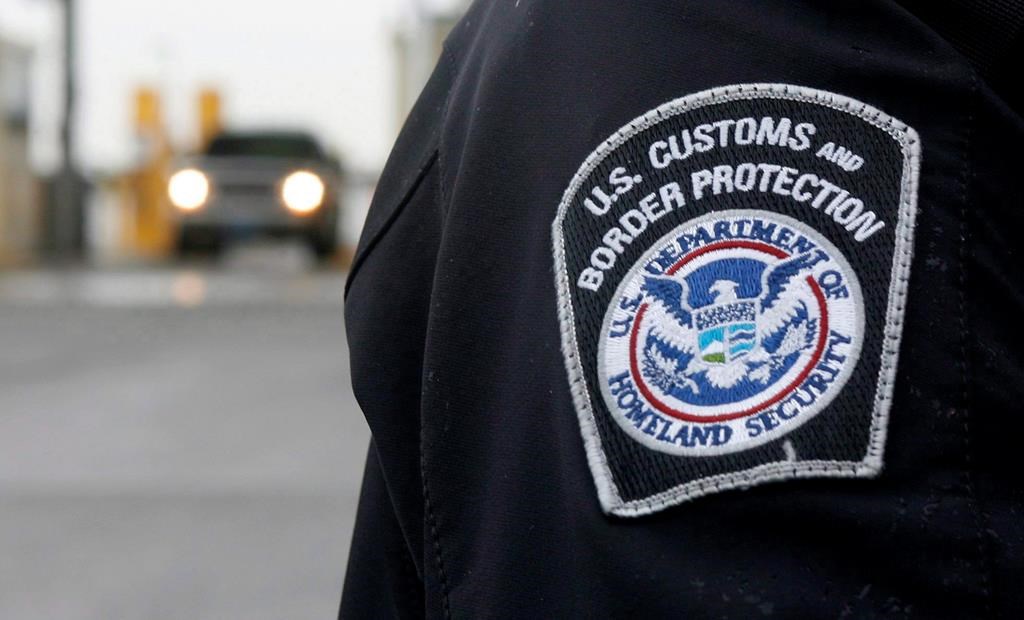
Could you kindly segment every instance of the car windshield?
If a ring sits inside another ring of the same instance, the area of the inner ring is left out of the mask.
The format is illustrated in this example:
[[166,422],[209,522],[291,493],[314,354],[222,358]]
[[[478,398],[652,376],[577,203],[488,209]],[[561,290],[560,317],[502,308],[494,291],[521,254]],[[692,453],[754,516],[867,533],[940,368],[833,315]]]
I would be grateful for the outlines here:
[[320,159],[322,155],[317,143],[309,137],[298,135],[235,135],[220,135],[212,140],[206,151],[207,155],[222,156],[268,157],[304,159]]

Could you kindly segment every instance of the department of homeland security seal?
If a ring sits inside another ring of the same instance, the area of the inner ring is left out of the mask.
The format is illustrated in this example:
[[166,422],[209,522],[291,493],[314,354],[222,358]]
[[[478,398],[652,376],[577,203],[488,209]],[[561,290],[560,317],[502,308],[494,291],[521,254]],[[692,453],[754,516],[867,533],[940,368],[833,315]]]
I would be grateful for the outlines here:
[[704,455],[739,451],[779,437],[816,415],[843,386],[859,355],[863,321],[860,287],[854,272],[833,244],[796,220],[769,212],[733,211],[726,214],[708,215],[683,224],[653,245],[623,279],[606,316],[599,349],[602,394],[614,420],[639,442],[666,453]]
[[553,226],[554,254],[564,357],[575,407],[601,504],[606,512],[626,516],[645,514],[713,492],[800,477],[868,477],[880,472],[907,290],[916,204],[919,144],[914,130],[862,102],[824,91],[778,84],[753,84],[719,88],[674,100],[633,120],[604,142],[582,165],[566,191]]

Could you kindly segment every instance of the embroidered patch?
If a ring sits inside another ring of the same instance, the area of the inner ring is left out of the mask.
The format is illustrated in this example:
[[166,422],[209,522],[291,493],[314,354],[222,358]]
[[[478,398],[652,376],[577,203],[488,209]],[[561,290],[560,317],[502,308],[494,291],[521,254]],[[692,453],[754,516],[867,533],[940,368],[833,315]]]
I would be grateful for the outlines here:
[[870,477],[880,472],[911,258],[919,156],[919,142],[914,130],[868,105],[831,93],[789,85],[755,84],[720,88],[672,101],[631,122],[606,141],[584,163],[566,191],[552,228],[563,352],[589,462],[604,511],[625,516],[646,514],[708,493],[797,477]]

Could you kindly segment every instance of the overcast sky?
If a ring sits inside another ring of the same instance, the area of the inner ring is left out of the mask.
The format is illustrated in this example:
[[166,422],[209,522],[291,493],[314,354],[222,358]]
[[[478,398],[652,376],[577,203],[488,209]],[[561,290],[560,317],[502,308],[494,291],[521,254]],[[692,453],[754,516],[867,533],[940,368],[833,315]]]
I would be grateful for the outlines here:
[[[269,2],[250,0],[79,0],[79,158],[89,169],[114,170],[130,164],[136,148],[132,132],[132,94],[138,85],[151,85],[162,91],[173,138],[181,145],[190,144],[196,132],[195,94],[202,86],[216,86],[223,92],[227,124],[244,127],[283,126],[314,129],[349,162],[362,169],[378,169],[386,155],[398,126],[393,67],[393,32],[400,19],[411,14],[411,0],[289,0]],[[38,42],[34,90],[37,117],[34,159],[44,167],[55,161],[55,111],[59,101],[59,25],[50,0],[0,0],[0,26],[12,36]],[[420,0],[424,4],[445,6],[459,0]]]

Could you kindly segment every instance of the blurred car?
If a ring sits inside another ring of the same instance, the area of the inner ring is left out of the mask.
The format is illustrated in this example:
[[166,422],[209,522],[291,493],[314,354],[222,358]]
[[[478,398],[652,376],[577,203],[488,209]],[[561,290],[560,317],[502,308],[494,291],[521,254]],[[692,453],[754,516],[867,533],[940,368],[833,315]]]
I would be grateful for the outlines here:
[[320,259],[329,256],[336,248],[340,171],[338,163],[328,156],[314,137],[304,132],[226,132],[214,138],[203,153],[180,162],[168,182],[168,196],[178,215],[178,250],[182,253],[219,250],[229,240],[260,235],[298,237],[306,241]]

